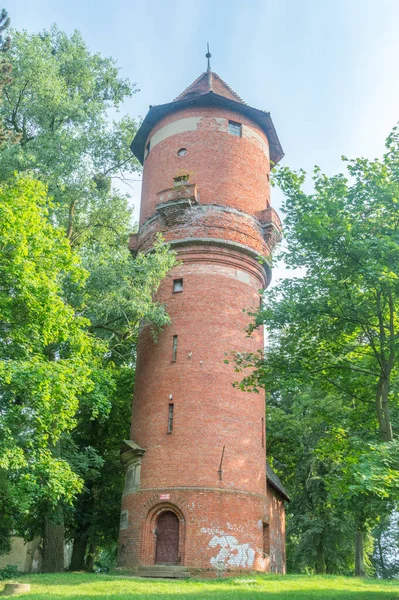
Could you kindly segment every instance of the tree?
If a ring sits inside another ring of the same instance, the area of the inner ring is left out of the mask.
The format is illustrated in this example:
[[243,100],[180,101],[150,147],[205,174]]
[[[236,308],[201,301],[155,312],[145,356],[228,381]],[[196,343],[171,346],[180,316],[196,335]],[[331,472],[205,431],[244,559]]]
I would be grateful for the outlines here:
[[120,503],[124,482],[124,473],[121,467],[119,451],[122,439],[129,439],[129,433],[131,414],[131,403],[134,374],[134,369],[125,366],[114,370],[114,380],[115,386],[110,400],[112,407],[108,418],[100,418],[93,420],[81,418],[75,431],[73,437],[77,447],[83,450],[90,445],[102,460],[101,466],[85,472],[84,487],[67,520],[67,536],[74,541],[70,570],[92,569],[95,556],[98,548],[115,551],[119,532]]
[[175,257],[160,239],[155,246],[154,251],[148,255],[139,254],[134,261],[127,250],[127,242],[123,247],[111,248],[98,245],[89,252],[84,253],[84,263],[90,273],[86,287],[87,306],[84,314],[91,320],[90,330],[106,344],[107,352],[96,381],[98,391],[108,387],[109,391],[101,394],[107,398],[111,408],[105,419],[101,412],[96,419],[90,420],[88,413],[90,402],[86,405],[83,397],[79,422],[72,439],[83,453],[87,447],[94,449],[103,461],[101,468],[88,470],[84,477],[85,485],[69,524],[69,534],[74,540],[71,569],[82,570],[87,566],[85,558],[90,546],[93,555],[97,546],[102,547],[116,543],[119,530],[120,505],[124,476],[120,463],[119,452],[122,441],[129,437],[137,338],[140,328],[150,322],[154,327],[154,332],[169,321],[165,308],[151,299],[160,282],[175,263]]
[[[115,499],[119,494],[123,475],[117,462],[120,443],[125,436],[128,417],[122,423],[119,413],[126,415],[131,402],[135,360],[135,345],[141,321],[160,327],[168,321],[166,310],[151,299],[159,283],[174,263],[174,257],[160,240],[153,253],[133,259],[128,250],[128,234],[132,225],[128,200],[111,184],[121,178],[125,181],[140,167],[128,148],[136,130],[136,122],[128,117],[110,123],[109,110],[117,110],[124,99],[136,91],[135,86],[120,78],[114,60],[90,52],[79,33],[68,36],[54,26],[50,31],[34,34],[15,32],[10,53],[14,71],[13,79],[4,89],[5,100],[1,113],[8,127],[19,136],[19,144],[5,148],[0,166],[0,178],[7,179],[14,170],[22,171],[33,170],[36,177],[45,182],[54,199],[49,214],[51,220],[59,225],[73,250],[77,252],[88,275],[84,287],[79,287],[71,280],[63,280],[63,290],[68,301],[87,322],[87,332],[104,346],[101,362],[91,366],[92,389],[80,394],[76,428],[62,437],[59,451],[83,485],[82,494],[72,508],[64,504],[59,509],[58,521],[65,521],[68,536],[74,539],[74,564],[83,569],[87,543],[98,543],[110,522],[114,538],[119,511]],[[46,506],[41,506],[23,521],[20,530],[26,537],[33,537],[46,519]],[[112,509],[112,520],[106,514],[101,525],[99,503]],[[99,487],[107,472],[113,472],[113,485]],[[111,453],[108,438],[110,429],[114,429],[113,443],[117,445]],[[62,540],[63,528],[59,527],[54,539]],[[92,410],[93,405],[99,407],[95,415]]]
[[[10,46],[10,36],[4,37],[10,25],[10,20],[7,11],[1,8],[0,13],[0,100],[2,96],[3,89],[6,84],[10,83],[11,79],[10,75],[12,68],[7,56]],[[1,125],[0,130],[0,149],[8,138],[8,133]]]
[[34,170],[36,176],[47,184],[50,195],[54,198],[52,215],[64,229],[71,243],[80,247],[86,239],[95,237],[99,229],[119,232],[118,218],[126,209],[126,199],[115,193],[110,195],[110,178],[127,177],[138,169],[138,163],[128,148],[136,130],[136,122],[128,117],[110,123],[109,110],[117,110],[125,98],[136,92],[135,86],[120,78],[114,60],[90,53],[80,34],[76,32],[69,36],[54,26],[50,30],[37,34],[14,32],[9,58],[13,66],[13,78],[4,88],[4,101],[0,114],[6,126],[19,137],[19,144],[8,148],[3,154],[0,169],[0,179],[5,179],[15,171]]
[[290,572],[304,572],[349,574],[353,566],[353,516],[347,506],[336,501],[332,502],[328,487],[328,475],[336,470],[335,456],[320,451],[332,442],[337,419],[342,419],[342,410],[345,410],[340,400],[330,395],[319,394],[309,386],[303,390],[290,388],[287,379],[283,390],[273,390],[268,394],[267,419],[267,447],[268,457],[290,491],[292,500],[286,507],[287,517],[287,567]]
[[[101,357],[103,348],[99,341],[87,333],[87,320],[76,313],[74,308],[65,301],[63,286],[65,280],[78,288],[84,285],[86,274],[61,231],[53,227],[47,218],[49,207],[45,186],[29,177],[17,177],[0,187],[0,460],[0,480],[8,473],[8,484],[3,486],[11,505],[18,508],[19,515],[33,514],[44,506],[50,519],[60,502],[70,504],[82,487],[79,478],[61,454],[60,445],[63,436],[74,428],[80,395],[92,389],[91,369]],[[92,411],[98,411],[95,396],[91,396]]]
[[[329,178],[316,169],[313,176],[314,192],[304,192],[305,172],[294,173],[285,167],[277,171],[275,178],[286,196],[284,207],[287,245],[288,250],[282,253],[287,265],[294,269],[304,269],[304,276],[285,280],[270,292],[263,307],[258,313],[255,326],[265,322],[271,342],[264,356],[238,356],[239,366],[255,366],[255,372],[243,383],[274,389],[286,378],[302,391],[310,384],[319,393],[334,395],[344,399],[349,413],[348,428],[340,438],[341,470],[346,476],[336,482],[346,483],[333,493],[346,496],[357,508],[358,546],[362,545],[367,531],[378,514],[369,512],[370,498],[374,498],[381,509],[380,499],[386,507],[398,500],[396,482],[399,475],[397,442],[393,432],[398,420],[399,282],[397,267],[399,262],[399,137],[397,127],[387,139],[387,151],[382,160],[344,159],[348,167],[349,179],[342,174]],[[357,552],[356,574],[363,574],[361,552]],[[388,476],[382,473],[390,457]]]
[[[11,548],[10,543],[10,532],[13,524],[12,513],[9,489],[7,479],[4,472],[0,470],[0,513],[2,517],[0,525],[0,555],[9,552]],[[9,83],[10,78],[11,64],[7,61],[6,54],[10,45],[10,38],[5,36],[10,24],[10,20],[5,9],[0,9],[0,103],[1,101],[3,88],[5,84]],[[0,150],[7,138],[7,133],[0,123]]]
[[389,517],[382,518],[373,532],[376,542],[373,557],[373,562],[378,576],[383,579],[398,578],[399,570],[399,537],[398,514],[395,510]]

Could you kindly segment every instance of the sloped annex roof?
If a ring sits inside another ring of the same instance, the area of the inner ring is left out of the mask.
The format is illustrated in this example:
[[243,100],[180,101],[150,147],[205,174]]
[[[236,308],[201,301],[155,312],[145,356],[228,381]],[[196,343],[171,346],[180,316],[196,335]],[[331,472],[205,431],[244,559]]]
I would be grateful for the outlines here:
[[287,501],[291,500],[286,490],[278,477],[270,465],[268,461],[266,463],[266,471],[267,483],[272,487]]
[[264,132],[269,142],[271,162],[275,165],[281,160],[284,154],[269,112],[250,107],[214,72],[208,70],[202,74],[172,102],[156,106],[151,106],[130,147],[137,158],[143,165],[146,140],[152,129],[161,119],[177,110],[199,106],[215,106],[232,110],[242,114],[257,124]]

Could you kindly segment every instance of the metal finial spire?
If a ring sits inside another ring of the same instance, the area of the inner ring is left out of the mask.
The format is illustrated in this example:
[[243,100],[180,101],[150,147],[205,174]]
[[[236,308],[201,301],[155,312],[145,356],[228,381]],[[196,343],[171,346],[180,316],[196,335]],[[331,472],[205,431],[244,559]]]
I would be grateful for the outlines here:
[[209,50],[209,43],[207,43],[207,52],[206,56],[207,60],[207,71],[209,71],[211,70],[210,59],[212,55],[211,54]]

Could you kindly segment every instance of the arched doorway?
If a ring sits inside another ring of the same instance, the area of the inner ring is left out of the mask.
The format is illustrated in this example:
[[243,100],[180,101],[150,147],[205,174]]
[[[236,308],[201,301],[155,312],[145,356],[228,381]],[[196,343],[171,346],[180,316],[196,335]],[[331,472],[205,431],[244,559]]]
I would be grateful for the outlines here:
[[176,514],[171,511],[163,511],[158,517],[156,523],[156,541],[155,564],[166,564],[173,565],[178,564],[179,554],[179,520]]

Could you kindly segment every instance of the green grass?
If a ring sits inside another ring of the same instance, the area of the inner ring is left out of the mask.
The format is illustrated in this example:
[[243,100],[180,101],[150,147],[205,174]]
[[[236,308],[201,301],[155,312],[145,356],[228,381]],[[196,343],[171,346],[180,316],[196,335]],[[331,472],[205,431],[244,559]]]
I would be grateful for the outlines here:
[[[276,576],[272,575],[243,577],[220,580],[152,580],[105,575],[75,574],[62,573],[49,575],[23,575],[18,582],[31,583],[31,592],[24,597],[39,600],[63,600],[67,598],[74,600],[189,600],[310,600],[399,600],[399,583],[374,580],[328,576]],[[0,591],[4,583],[0,582]]]

